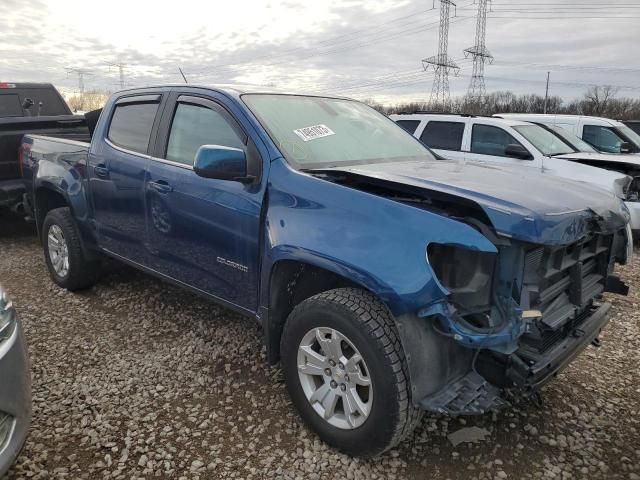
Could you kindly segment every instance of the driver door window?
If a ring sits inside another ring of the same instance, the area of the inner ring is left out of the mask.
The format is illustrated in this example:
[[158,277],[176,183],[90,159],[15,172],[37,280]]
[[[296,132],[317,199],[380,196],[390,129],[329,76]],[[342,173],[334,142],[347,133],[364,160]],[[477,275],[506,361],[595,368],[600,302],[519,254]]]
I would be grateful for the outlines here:
[[170,132],[167,146],[166,159],[181,164],[192,166],[199,147],[203,145],[218,145],[243,149],[244,144],[242,139],[222,114],[216,110],[204,106],[186,103],[179,103],[176,109]]
[[505,150],[507,146],[512,144],[521,145],[513,136],[501,128],[488,125],[477,124],[473,126],[471,145],[471,153],[475,154],[506,157]]
[[583,140],[590,144],[602,152],[613,153],[620,153],[621,146],[625,141],[609,128],[604,126],[588,125],[584,125],[583,132]]

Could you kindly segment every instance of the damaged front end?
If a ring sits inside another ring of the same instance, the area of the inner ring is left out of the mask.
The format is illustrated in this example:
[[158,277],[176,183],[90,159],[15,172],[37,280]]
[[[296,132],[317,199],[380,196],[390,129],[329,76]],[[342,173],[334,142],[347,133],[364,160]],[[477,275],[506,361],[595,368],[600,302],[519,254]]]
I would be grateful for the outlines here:
[[[451,220],[451,231],[431,227],[425,220],[426,256],[431,275],[423,290],[410,292],[411,308],[395,317],[408,365],[414,403],[426,410],[452,414],[481,414],[504,406],[513,393],[531,395],[591,343],[597,344],[598,335],[607,322],[610,305],[602,301],[603,292],[626,294],[628,288],[612,274],[616,263],[626,264],[631,254],[631,236],[628,210],[620,200],[580,184],[555,184],[553,179],[519,175],[509,170],[442,162],[371,165],[337,169],[314,170],[313,174],[328,181],[407,205]],[[472,229],[475,235],[461,234],[460,223]],[[423,303],[413,304],[414,299],[424,299]],[[534,191],[535,195],[523,194],[528,190]]]
[[626,294],[629,289],[612,274],[615,262],[623,257],[627,244],[626,228],[610,230],[594,221],[589,235],[567,245],[547,246],[494,237],[498,253],[493,254],[467,250],[459,246],[432,244],[427,251],[428,261],[446,294],[445,299],[422,309],[417,317],[432,322],[436,333],[472,352],[466,371],[463,365],[451,373],[451,381],[440,389],[417,398],[417,402],[423,409],[454,414],[475,414],[497,409],[505,404],[505,392],[531,393],[552,378],[589,344],[598,345],[598,336],[608,320],[609,304],[602,301],[602,294],[607,291]]

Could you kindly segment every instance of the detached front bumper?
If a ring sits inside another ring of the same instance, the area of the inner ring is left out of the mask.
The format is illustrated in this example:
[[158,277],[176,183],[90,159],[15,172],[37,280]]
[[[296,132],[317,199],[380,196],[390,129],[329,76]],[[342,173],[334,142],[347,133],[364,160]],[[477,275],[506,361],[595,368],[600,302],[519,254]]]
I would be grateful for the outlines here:
[[[472,350],[455,344],[448,338],[442,337],[431,345],[424,343],[429,338],[417,329],[411,327],[410,338],[402,334],[410,326],[410,322],[403,322],[401,333],[405,347],[409,347],[411,355],[410,368],[415,404],[425,410],[456,415],[475,415],[497,410],[509,404],[504,395],[508,391],[512,394],[519,392],[527,396],[552,379],[589,345],[597,342],[598,336],[608,322],[608,315],[611,305],[605,302],[583,312],[583,319],[565,333],[564,337],[543,353],[539,353],[523,344],[515,353],[501,355],[502,361],[485,363],[486,357],[480,355],[475,369],[471,366],[474,362]],[[423,366],[422,372],[415,369],[419,364]],[[423,343],[423,351],[418,348],[418,342]]]
[[514,381],[517,385],[526,389],[537,389],[553,378],[589,345],[597,341],[598,336],[609,321],[608,313],[611,307],[610,303],[604,303],[592,308],[589,316],[572,330],[566,337],[543,354],[537,354],[525,349],[521,349],[513,355],[511,365],[507,371],[508,377]]
[[4,421],[5,429],[0,425],[0,477],[2,477],[14,462],[21,450],[27,437],[31,420],[31,381],[29,360],[21,324],[18,318],[17,326],[11,336],[0,344],[0,424]]

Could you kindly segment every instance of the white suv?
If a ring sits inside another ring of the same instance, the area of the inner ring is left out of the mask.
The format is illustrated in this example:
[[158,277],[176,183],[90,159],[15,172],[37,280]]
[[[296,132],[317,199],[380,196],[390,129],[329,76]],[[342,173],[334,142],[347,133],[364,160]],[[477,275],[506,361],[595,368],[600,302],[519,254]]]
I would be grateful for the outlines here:
[[448,159],[489,163],[539,171],[551,175],[584,182],[597,186],[614,194],[625,201],[631,215],[631,228],[640,234],[640,182],[634,182],[630,176],[618,172],[579,163],[581,154],[551,130],[528,122],[500,118],[426,113],[392,115],[389,117],[441,156]]

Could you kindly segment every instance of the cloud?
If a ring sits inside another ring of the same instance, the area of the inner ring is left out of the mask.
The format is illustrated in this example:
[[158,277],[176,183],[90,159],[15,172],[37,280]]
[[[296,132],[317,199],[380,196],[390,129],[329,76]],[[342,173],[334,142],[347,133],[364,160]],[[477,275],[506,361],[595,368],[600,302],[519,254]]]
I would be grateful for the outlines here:
[[[109,8],[80,0],[3,0],[3,14],[0,18],[0,78],[5,81],[44,81],[73,91],[78,76],[67,73],[67,68],[81,68],[87,72],[84,79],[87,89],[116,89],[119,85],[119,71],[108,63],[125,63],[126,83],[133,86],[182,81],[177,67],[183,68],[190,82],[209,83],[250,83],[376,99],[387,102],[428,99],[434,73],[422,72],[421,59],[437,53],[439,11],[420,0],[351,0],[328,2],[237,0],[233,2],[186,0],[167,8],[150,1],[111,0]],[[628,53],[636,50],[640,37],[633,18],[574,18],[589,16],[613,16],[605,10],[574,10],[551,18],[534,18],[541,14],[521,13],[533,3],[524,1],[508,3],[513,12],[499,12],[506,4],[498,4],[488,20],[487,45],[497,59],[494,65],[486,66],[487,90],[505,89],[543,93],[547,69],[551,71],[551,92],[570,98],[580,96],[590,83],[622,85],[621,95],[640,96],[640,83],[636,80],[640,62]],[[472,62],[464,59],[463,50],[475,42],[475,7],[470,0],[460,1],[450,29],[449,53],[462,67],[459,77],[450,78],[452,94],[464,94],[469,82]],[[626,68],[613,71],[597,66],[617,66]],[[640,11],[631,9],[625,16],[639,15]]]

